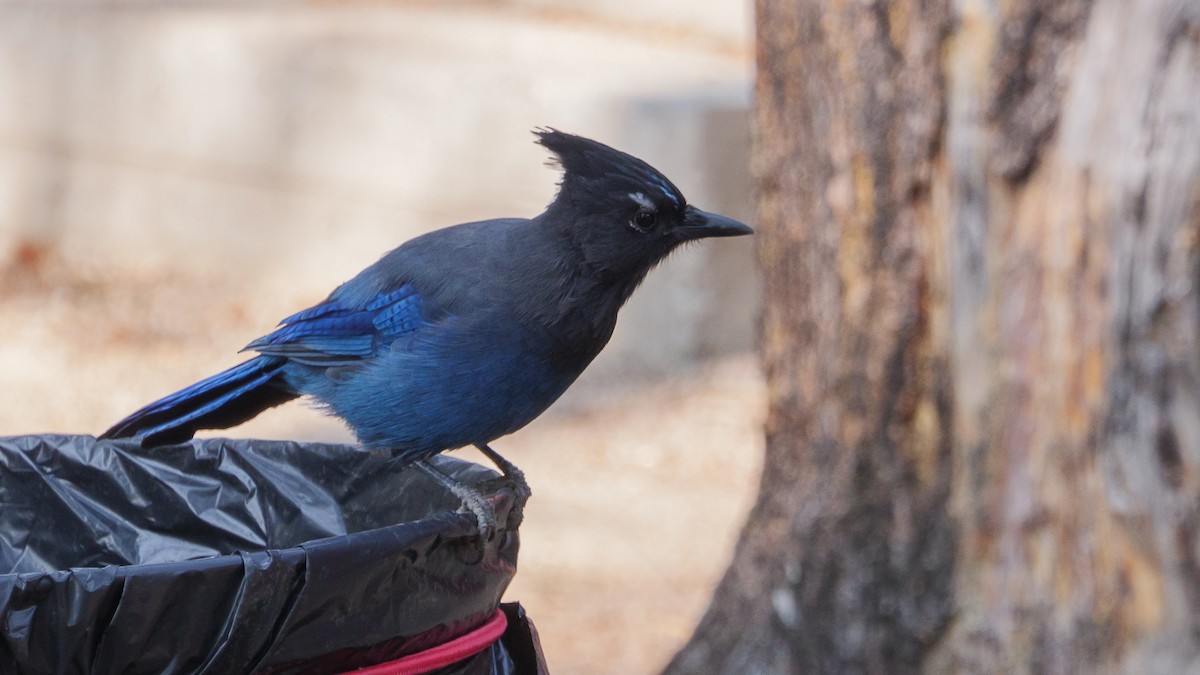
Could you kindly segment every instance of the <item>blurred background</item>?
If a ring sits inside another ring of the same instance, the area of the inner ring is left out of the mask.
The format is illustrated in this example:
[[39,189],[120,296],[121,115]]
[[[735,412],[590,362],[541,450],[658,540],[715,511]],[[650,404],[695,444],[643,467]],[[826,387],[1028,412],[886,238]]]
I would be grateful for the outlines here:
[[[753,75],[752,8],[747,0],[355,2],[271,0],[208,2],[61,1],[0,3],[0,434],[95,433],[146,402],[239,361],[236,350],[297,309],[310,305],[389,249],[424,231],[479,218],[536,215],[553,196],[557,177],[529,132],[541,125],[590,136],[643,158],[672,178],[694,204],[752,223],[749,111]],[[691,633],[731,552],[761,470],[764,393],[753,351],[760,294],[751,241],[730,240],[690,247],[655,271],[624,312],[612,343],[566,398],[530,427],[496,445],[527,472],[534,494],[523,529],[522,567],[507,597],[524,602],[539,627],[550,664],[561,673],[647,672],[659,669]],[[322,441],[350,440],[344,428],[301,403],[268,413],[230,435]]]

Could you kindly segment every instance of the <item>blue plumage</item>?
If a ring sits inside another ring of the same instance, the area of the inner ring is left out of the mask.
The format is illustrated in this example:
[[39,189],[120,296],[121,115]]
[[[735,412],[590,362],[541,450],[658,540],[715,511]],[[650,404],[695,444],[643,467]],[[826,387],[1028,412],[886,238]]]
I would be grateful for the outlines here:
[[465,445],[483,445],[530,422],[558,398],[608,342],[620,308],[648,271],[680,243],[704,237],[749,234],[746,225],[690,207],[674,184],[644,162],[596,142],[555,131],[539,131],[539,142],[554,152],[564,172],[558,195],[543,214],[531,219],[501,219],[454,226],[410,240],[340,287],[321,303],[286,318],[277,329],[246,346],[260,355],[140,409],[105,432],[104,437],[135,437],[150,445],[187,440],[199,429],[232,427],[281,402],[307,394],[347,423],[366,447],[389,451],[406,462]]
[[[116,438],[136,436],[152,443],[172,442],[189,439],[196,429],[234,426],[250,419],[266,408],[282,403],[295,397],[269,385],[279,377],[287,361],[283,358],[259,356],[205,379],[144,407],[103,433],[102,438]],[[247,408],[237,405],[248,396],[252,396],[256,404]]]
[[377,295],[362,307],[350,306],[334,298],[284,319],[277,330],[250,343],[243,351],[252,350],[267,355],[284,357],[295,363],[313,366],[351,365],[376,353],[379,345],[389,343],[418,329],[422,322],[419,296],[412,285],[406,284],[395,291]]

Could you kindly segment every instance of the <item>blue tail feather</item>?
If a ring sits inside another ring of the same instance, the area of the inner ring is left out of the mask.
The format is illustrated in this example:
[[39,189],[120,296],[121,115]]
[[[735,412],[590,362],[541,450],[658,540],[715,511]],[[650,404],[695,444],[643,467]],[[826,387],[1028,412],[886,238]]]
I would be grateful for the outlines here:
[[281,374],[285,358],[259,356],[194,384],[150,404],[133,413],[102,434],[100,438],[138,438],[147,446],[181,442],[191,438],[198,429],[226,428],[245,422],[266,409],[295,398],[297,394],[286,385]]

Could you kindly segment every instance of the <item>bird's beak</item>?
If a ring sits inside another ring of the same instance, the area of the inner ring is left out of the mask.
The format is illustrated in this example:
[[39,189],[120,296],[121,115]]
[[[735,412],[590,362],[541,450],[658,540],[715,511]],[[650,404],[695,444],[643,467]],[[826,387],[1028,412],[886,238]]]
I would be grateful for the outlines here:
[[682,227],[676,228],[676,232],[681,240],[692,240],[711,237],[723,237],[749,235],[755,233],[750,227],[738,221],[718,214],[703,211],[687,205]]

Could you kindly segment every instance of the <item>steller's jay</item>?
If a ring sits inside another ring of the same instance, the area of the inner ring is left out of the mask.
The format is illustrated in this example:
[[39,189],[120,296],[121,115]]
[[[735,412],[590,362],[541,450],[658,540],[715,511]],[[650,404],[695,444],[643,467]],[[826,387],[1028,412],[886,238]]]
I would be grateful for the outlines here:
[[677,187],[645,162],[592,140],[554,130],[537,130],[537,141],[555,155],[563,173],[558,193],[544,213],[531,219],[509,218],[455,225],[411,239],[333,291],[323,302],[284,319],[276,330],[245,347],[259,355],[148,405],[115,424],[101,438],[137,438],[146,446],[186,441],[199,429],[227,428],[247,421],[266,409],[303,395],[313,396],[327,411],[345,420],[365,448],[390,452],[400,463],[414,463],[461,498],[479,520],[481,532],[495,525],[481,497],[422,461],[444,450],[475,445],[527,490],[518,470],[488,447],[490,442],[525,426],[558,399],[611,338],[619,309],[651,269],[682,243],[702,238],[752,234],[748,225],[689,206]]

